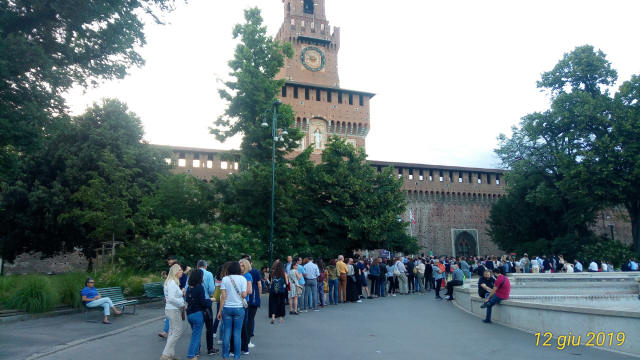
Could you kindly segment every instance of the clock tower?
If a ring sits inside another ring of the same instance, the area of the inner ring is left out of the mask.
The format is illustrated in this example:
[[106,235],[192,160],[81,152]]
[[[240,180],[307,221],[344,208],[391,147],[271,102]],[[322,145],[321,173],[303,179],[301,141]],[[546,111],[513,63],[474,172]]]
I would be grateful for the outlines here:
[[357,148],[365,146],[365,139],[369,131],[369,101],[375,94],[366,92],[344,89],[340,87],[338,71],[338,53],[340,46],[340,29],[336,27],[331,28],[325,14],[325,0],[282,0],[284,7],[284,21],[275,39],[283,42],[290,42],[294,50],[294,58],[288,59],[276,78],[285,80],[280,99],[284,103],[292,106],[296,117],[295,126],[300,128],[306,135],[301,141],[300,150],[310,146],[314,146],[314,156],[317,160],[329,137],[340,136]]

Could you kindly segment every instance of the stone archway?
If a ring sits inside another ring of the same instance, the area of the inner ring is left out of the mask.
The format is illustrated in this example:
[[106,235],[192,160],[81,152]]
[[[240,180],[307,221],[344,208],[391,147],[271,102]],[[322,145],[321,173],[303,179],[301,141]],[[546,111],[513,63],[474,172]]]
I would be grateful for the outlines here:
[[463,256],[467,257],[472,256],[477,256],[477,242],[475,237],[468,231],[463,230],[456,234],[454,241],[454,246],[455,256]]

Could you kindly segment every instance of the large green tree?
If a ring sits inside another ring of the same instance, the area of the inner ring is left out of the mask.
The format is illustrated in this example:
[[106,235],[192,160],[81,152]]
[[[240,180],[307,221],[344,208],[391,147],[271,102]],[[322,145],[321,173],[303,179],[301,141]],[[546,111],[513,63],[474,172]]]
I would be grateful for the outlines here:
[[[508,197],[498,202],[492,210],[490,220],[492,237],[506,249],[517,249],[524,243],[535,241],[543,248],[559,251],[566,250],[574,253],[595,238],[590,228],[599,210],[611,206],[626,205],[633,223],[637,223],[640,210],[637,190],[638,178],[637,167],[639,153],[637,125],[637,92],[633,91],[636,77],[622,86],[614,99],[608,89],[617,81],[617,74],[603,52],[587,45],[578,47],[564,56],[552,70],[543,74],[537,86],[551,94],[551,107],[546,111],[524,116],[519,127],[514,127],[512,137],[499,136],[500,146],[496,151],[508,173]],[[519,222],[513,220],[515,214],[529,217]],[[634,230],[634,245],[638,231]],[[534,229],[543,226],[547,229]]]
[[[271,136],[271,127],[265,128],[260,125],[266,120],[271,125],[272,113],[272,104],[284,84],[284,80],[273,79],[284,65],[285,58],[294,56],[291,44],[278,42],[268,35],[258,8],[244,10],[245,23],[236,25],[233,30],[233,37],[239,41],[233,58],[228,64],[232,71],[229,75],[233,78],[225,83],[225,88],[219,91],[221,98],[228,101],[228,106],[223,115],[219,117],[211,131],[221,142],[237,135],[242,135],[241,151],[242,157],[241,165],[246,169],[255,162],[266,163],[271,161],[271,151],[274,140]],[[276,141],[276,158],[278,162],[284,161],[284,155],[297,147],[302,135],[297,128],[289,128],[293,121],[293,113],[289,105],[281,105],[278,110],[278,128],[287,129],[288,135],[283,137],[282,141]]]
[[167,174],[167,166],[162,159],[167,156],[142,141],[143,130],[139,119],[117,100],[106,100],[100,105],[95,105],[69,123],[62,123],[43,141],[43,145],[38,151],[24,156],[17,181],[7,188],[0,200],[0,242],[3,257],[11,260],[16,255],[24,251],[41,251],[47,255],[62,250],[71,250],[75,247],[82,248],[87,256],[91,256],[98,243],[114,239],[126,241],[132,237],[134,223],[133,218],[143,197],[153,191],[158,180]]
[[161,13],[172,9],[174,0],[113,0],[109,1],[59,0],[36,1],[28,0],[0,1],[0,181],[14,181],[19,157],[32,151],[39,146],[43,136],[50,135],[54,121],[67,121],[65,114],[66,108],[62,94],[74,85],[86,86],[95,84],[101,80],[123,78],[131,66],[141,66],[144,62],[137,50],[146,43],[143,31],[145,18],[160,21]]

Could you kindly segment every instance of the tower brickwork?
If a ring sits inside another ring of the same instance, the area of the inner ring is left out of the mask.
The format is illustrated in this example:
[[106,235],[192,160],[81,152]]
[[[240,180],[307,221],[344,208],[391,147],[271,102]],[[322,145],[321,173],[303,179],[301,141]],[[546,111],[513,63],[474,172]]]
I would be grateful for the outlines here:
[[370,103],[373,93],[340,88],[338,69],[338,54],[340,46],[340,28],[331,27],[325,13],[325,0],[283,0],[284,10],[284,21],[276,37],[279,41],[291,43],[295,52],[293,58],[287,59],[277,78],[286,80],[279,99],[292,107],[295,114],[294,126],[300,129],[305,135],[301,141],[299,151],[313,145],[312,159],[318,160],[329,138],[335,136],[342,137],[357,148],[365,148],[365,140],[370,128]]

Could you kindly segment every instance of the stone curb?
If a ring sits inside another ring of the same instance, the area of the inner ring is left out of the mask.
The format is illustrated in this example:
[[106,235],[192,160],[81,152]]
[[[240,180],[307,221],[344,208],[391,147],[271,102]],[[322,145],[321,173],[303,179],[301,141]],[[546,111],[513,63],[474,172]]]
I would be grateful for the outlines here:
[[[631,353],[620,351],[618,351],[606,348],[594,347],[593,349],[597,351],[610,352],[632,357],[636,358],[640,358],[640,356]],[[524,329],[505,323],[492,320],[492,323],[531,334],[535,334],[535,331]],[[482,319],[482,317],[466,309],[460,305],[454,299],[453,303],[456,307],[464,312],[469,314],[477,318]]]
[[105,333],[97,335],[83,339],[77,340],[64,344],[55,346],[54,348],[45,352],[33,354],[26,358],[26,360],[31,360],[38,359],[67,349],[93,341],[118,334],[150,323],[164,319],[166,315],[164,315],[150,319],[131,325],[118,329]]

